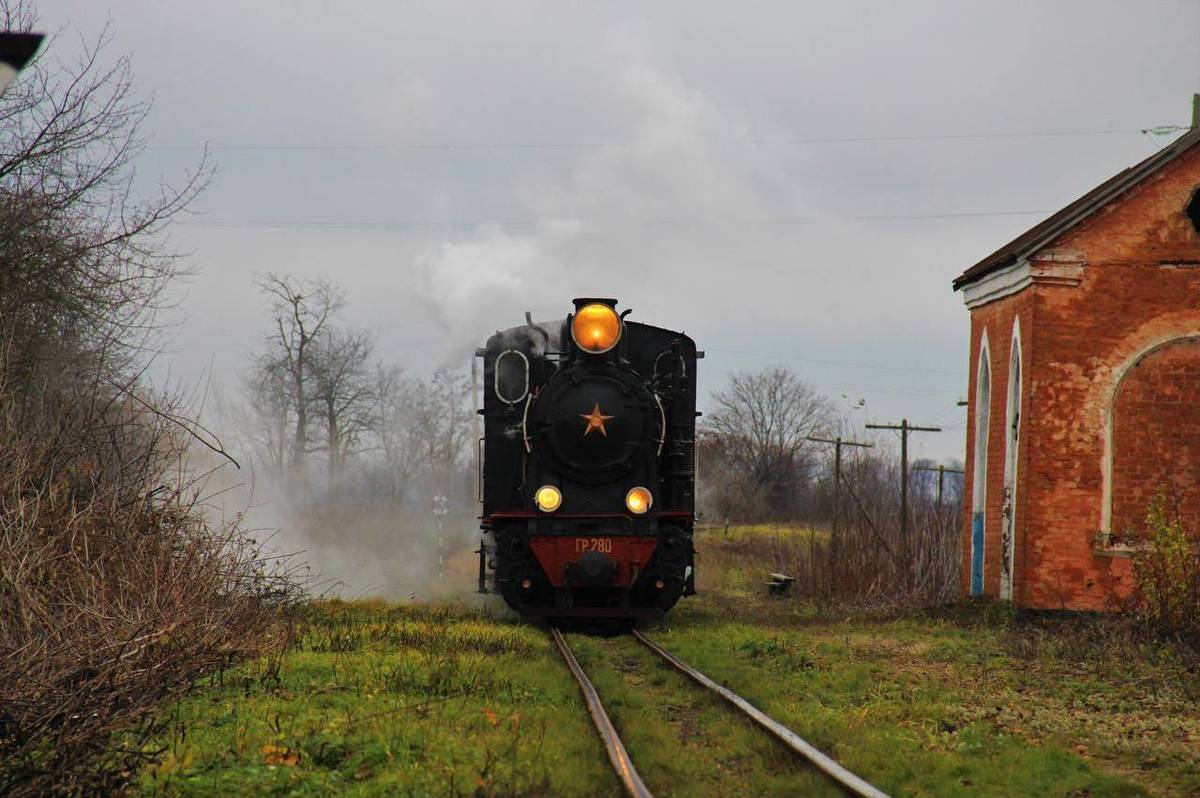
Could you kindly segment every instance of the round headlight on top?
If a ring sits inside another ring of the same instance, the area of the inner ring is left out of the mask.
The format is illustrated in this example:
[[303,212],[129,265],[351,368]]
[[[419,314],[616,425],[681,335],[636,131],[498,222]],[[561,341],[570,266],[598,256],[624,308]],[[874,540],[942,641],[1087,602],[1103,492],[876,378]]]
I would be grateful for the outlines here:
[[574,315],[571,325],[572,338],[579,347],[589,353],[600,354],[611,350],[619,341],[621,334],[621,321],[614,308],[602,303],[590,303],[580,308]]

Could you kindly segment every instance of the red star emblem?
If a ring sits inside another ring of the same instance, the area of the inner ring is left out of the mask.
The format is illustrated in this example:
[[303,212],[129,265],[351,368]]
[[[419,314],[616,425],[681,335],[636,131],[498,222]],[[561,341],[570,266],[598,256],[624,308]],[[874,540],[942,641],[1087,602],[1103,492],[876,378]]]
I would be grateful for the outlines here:
[[578,414],[588,422],[584,432],[584,437],[594,429],[598,429],[602,435],[607,436],[607,434],[604,422],[613,418],[611,415],[602,415],[598,402],[596,402],[593,409],[590,414]]

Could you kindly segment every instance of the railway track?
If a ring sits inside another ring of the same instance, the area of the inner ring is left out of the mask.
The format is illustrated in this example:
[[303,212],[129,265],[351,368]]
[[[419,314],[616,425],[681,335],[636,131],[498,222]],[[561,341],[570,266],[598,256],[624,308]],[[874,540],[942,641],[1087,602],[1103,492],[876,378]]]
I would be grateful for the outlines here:
[[[805,740],[795,732],[767,715],[740,696],[717,683],[661,647],[635,628],[632,633],[639,643],[694,683],[716,694],[737,711],[824,775],[850,795],[866,798],[888,798],[887,794],[845,768]],[[552,627],[553,640],[579,685],[586,704],[612,764],[626,791],[634,798],[652,798],[652,793],[642,779],[602,704],[599,695],[575,657],[560,630]]]

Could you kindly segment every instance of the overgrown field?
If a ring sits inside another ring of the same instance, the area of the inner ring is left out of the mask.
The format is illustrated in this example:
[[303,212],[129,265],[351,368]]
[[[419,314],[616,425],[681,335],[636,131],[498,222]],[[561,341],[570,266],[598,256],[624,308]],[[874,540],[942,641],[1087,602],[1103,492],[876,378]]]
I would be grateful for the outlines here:
[[[795,599],[768,599],[761,585],[776,545],[810,545],[805,533],[764,529],[709,533],[700,542],[702,595],[686,600],[649,634],[685,659],[741,693],[870,780],[895,795],[1190,795],[1200,793],[1200,680],[1193,663],[1167,647],[1141,643],[1115,624],[1080,621],[1018,621],[1003,607],[984,603],[890,616],[835,614]],[[292,651],[229,670],[171,709],[162,763],[142,773],[139,787],[147,794],[220,795],[249,792],[307,795],[620,795],[577,690],[544,630],[491,607],[325,603],[315,606]],[[727,709],[660,665],[629,638],[570,635],[571,642],[594,680],[646,781],[657,794],[684,796],[838,794]]]

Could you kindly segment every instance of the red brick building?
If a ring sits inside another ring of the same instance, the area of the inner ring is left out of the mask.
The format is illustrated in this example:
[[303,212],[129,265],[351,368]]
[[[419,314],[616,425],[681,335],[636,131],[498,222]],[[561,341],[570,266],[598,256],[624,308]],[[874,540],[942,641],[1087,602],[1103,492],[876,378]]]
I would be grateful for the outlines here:
[[1120,544],[1121,532],[1142,524],[1149,502],[1164,488],[1189,524],[1200,528],[1200,130],[1198,126],[1153,156],[1120,173],[965,271],[952,283],[963,295],[971,320],[964,534],[964,591],[1009,599],[1024,607],[1089,610],[1109,608],[1132,587],[1131,561]]

